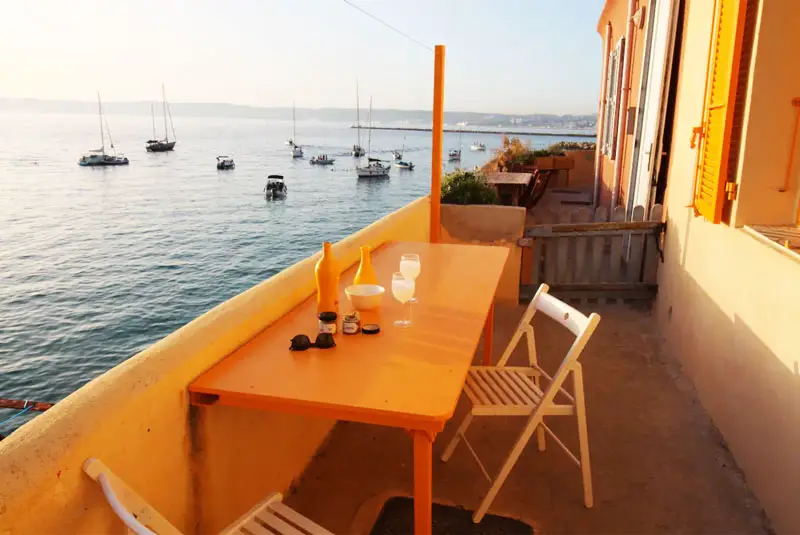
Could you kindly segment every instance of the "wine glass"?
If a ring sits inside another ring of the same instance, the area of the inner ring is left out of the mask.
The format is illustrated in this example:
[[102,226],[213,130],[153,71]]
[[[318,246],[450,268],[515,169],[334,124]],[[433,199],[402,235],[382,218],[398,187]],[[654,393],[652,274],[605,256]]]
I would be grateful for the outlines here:
[[[413,296],[415,289],[415,282],[412,280],[408,280],[402,275],[404,274],[398,272],[392,275],[392,292],[395,298],[401,303],[406,305]],[[399,319],[394,322],[394,325],[398,327],[408,327],[412,326],[410,304],[409,304],[403,308],[409,309],[406,315],[406,319]]]
[[[415,281],[421,270],[421,264],[418,254],[401,254],[400,271],[406,280]],[[408,301],[411,303],[416,303],[417,299],[413,297]]]

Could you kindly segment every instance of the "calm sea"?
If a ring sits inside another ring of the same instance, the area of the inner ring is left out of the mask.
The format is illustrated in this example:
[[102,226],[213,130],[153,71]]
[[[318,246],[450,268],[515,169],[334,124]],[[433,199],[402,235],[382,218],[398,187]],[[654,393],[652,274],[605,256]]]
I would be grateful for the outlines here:
[[[357,133],[344,124],[298,122],[297,137],[308,158],[322,151],[337,158],[332,168],[311,167],[307,159],[293,161],[284,142],[292,133],[291,122],[215,118],[175,117],[178,144],[174,153],[146,154],[143,142],[153,134],[150,117],[110,114],[108,121],[117,149],[129,156],[130,166],[111,168],[81,168],[76,163],[82,152],[99,146],[98,118],[91,115],[53,115],[5,112],[0,115],[0,397],[58,401],[82,385],[220,303],[315,252],[323,241],[337,241],[430,191],[430,133],[374,131],[372,135],[373,155],[389,156],[387,150],[405,148],[405,158],[418,166],[411,172],[393,168],[389,181],[358,181],[349,152]],[[463,168],[482,164],[502,141],[499,135],[463,136]],[[284,201],[266,202],[262,194],[266,174],[284,174],[290,194]],[[236,170],[224,172],[215,169],[215,155],[227,154],[235,158]],[[487,144],[487,153],[469,152],[468,145],[477,138]],[[538,148],[560,139],[533,135],[528,139]],[[5,435],[31,416],[27,414],[0,428]],[[445,149],[458,147],[458,134],[446,134]],[[0,411],[0,421],[12,413]]]

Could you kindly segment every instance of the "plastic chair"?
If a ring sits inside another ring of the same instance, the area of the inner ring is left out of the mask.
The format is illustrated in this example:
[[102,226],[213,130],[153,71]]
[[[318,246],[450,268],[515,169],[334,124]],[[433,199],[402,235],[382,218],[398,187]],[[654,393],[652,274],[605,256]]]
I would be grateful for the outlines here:
[[[443,463],[448,460],[459,443],[463,441],[490,483],[491,487],[473,517],[474,522],[480,522],[533,434],[536,431],[539,451],[545,451],[545,434],[549,435],[581,469],[584,493],[584,502],[587,508],[593,507],[593,499],[582,370],[578,359],[600,320],[600,316],[594,313],[587,317],[570,306],[547,293],[549,287],[542,283],[524,314],[510,342],[496,366],[474,366],[470,368],[463,390],[472,404],[470,412],[463,421],[441,457]],[[496,477],[492,479],[464,434],[475,416],[528,416],[526,424]],[[537,310],[550,317],[574,334],[575,339],[553,377],[538,366],[532,320]],[[544,422],[544,416],[576,416],[579,441],[579,457],[572,453]],[[526,337],[530,366],[510,367],[505,364],[523,337]],[[562,387],[570,374],[574,382],[574,396]],[[541,389],[542,379],[549,381],[546,390]],[[556,403],[557,395],[563,403]]]
[[[179,531],[124,482],[100,461],[90,457],[83,465],[83,471],[100,485],[112,509],[128,528],[128,532],[138,535],[182,535]],[[241,534],[246,535],[272,535],[276,533],[286,535],[332,535],[330,532],[283,504],[281,494],[276,492],[271,494],[221,532],[225,535]]]

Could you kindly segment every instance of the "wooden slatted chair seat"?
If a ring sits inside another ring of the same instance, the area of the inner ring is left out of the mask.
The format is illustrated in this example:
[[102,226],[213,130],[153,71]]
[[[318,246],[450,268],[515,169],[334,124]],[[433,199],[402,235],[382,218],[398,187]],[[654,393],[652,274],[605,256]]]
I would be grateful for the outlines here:
[[[538,370],[527,367],[508,367],[474,366],[469,370],[464,389],[464,392],[473,404],[472,413],[476,415],[495,415],[522,416],[531,414],[541,402],[544,394],[535,382],[541,374]],[[551,404],[545,408],[545,415],[574,415],[574,408],[572,404]],[[562,392],[570,401],[574,401],[570,394]]]
[[[91,457],[84,464],[83,468],[85,473],[100,485],[105,496],[115,514],[120,518],[127,527],[129,532],[138,535],[181,535],[180,531],[100,461]],[[223,531],[222,535],[331,535],[330,532],[282,503],[282,495],[276,492],[271,494],[251,509]]]

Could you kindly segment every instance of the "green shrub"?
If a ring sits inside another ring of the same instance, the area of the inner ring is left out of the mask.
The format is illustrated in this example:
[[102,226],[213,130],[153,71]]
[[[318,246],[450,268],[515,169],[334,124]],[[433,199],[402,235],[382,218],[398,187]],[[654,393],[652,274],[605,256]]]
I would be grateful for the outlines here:
[[497,204],[497,195],[495,189],[486,181],[486,177],[478,171],[466,171],[460,170],[447,174],[443,179],[441,197],[441,202],[447,204],[456,204],[463,205],[476,204],[480,205],[493,204]]
[[596,150],[596,142],[584,141],[580,142],[572,141],[560,141],[549,146],[547,150],[557,155],[562,155],[563,151],[570,150]]

